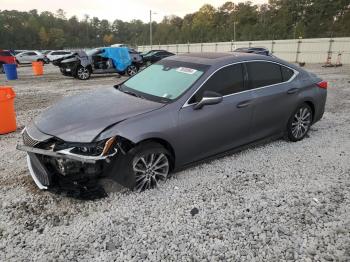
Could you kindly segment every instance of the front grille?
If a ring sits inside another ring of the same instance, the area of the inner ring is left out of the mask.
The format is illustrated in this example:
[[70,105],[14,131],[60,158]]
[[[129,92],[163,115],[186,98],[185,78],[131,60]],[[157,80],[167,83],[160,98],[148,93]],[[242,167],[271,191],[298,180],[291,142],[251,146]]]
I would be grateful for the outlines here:
[[23,142],[25,146],[34,147],[41,142],[34,139],[28,134],[26,130],[25,129],[22,135],[23,141]]
[[50,176],[45,166],[44,166],[36,155],[32,153],[29,153],[30,160],[32,169],[34,174],[33,175],[38,179],[41,184],[45,186],[49,186],[50,184]]

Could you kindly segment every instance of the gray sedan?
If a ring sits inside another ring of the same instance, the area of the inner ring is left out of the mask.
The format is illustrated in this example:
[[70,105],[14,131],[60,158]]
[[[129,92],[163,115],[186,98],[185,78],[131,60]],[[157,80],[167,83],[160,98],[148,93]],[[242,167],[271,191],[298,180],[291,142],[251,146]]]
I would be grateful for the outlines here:
[[291,141],[298,141],[304,138],[313,124],[322,118],[325,107],[327,92],[327,83],[316,76],[298,67],[271,56],[240,53],[202,53],[173,56],[165,59],[149,67],[117,86],[66,98],[59,103],[48,109],[27,126],[23,132],[24,145],[18,145],[18,149],[26,151],[29,170],[37,186],[42,189],[58,188],[63,191],[70,192],[76,196],[86,196],[90,191],[96,196],[103,196],[105,192],[99,182],[101,178],[110,178],[124,186],[140,191],[156,187],[166,179],[170,172],[210,157],[222,155],[253,143],[270,138],[286,137]]

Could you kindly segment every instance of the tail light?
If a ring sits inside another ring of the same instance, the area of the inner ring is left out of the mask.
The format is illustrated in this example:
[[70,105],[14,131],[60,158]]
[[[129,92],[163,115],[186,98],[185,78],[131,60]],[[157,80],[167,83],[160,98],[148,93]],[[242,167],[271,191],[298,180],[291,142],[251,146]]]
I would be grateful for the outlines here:
[[328,82],[326,81],[322,81],[316,84],[319,88],[327,89],[328,87]]

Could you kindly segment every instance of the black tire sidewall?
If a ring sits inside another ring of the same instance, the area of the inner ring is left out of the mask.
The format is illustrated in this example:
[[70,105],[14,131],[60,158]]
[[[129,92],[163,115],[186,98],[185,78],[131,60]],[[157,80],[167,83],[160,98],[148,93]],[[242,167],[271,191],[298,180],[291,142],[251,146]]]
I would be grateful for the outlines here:
[[[297,142],[303,140],[308,133],[312,124],[313,120],[313,113],[312,109],[308,104],[304,103],[302,103],[295,109],[290,118],[287,125],[287,139],[293,142]],[[308,108],[308,109],[311,114],[311,122],[305,134],[300,138],[295,138],[293,134],[292,133],[292,123],[294,119],[295,114],[302,108],[306,108],[304,107]]]

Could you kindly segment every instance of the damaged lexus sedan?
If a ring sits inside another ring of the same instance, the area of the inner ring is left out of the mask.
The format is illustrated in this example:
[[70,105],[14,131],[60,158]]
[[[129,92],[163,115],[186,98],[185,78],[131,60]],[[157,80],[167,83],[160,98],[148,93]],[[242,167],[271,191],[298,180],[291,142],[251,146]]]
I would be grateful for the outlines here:
[[119,85],[66,98],[57,104],[47,109],[23,129],[23,144],[16,146],[20,150],[27,152],[27,160],[30,173],[37,186],[42,189],[58,188],[79,194],[90,192],[98,192],[104,194],[104,189],[100,182],[102,178],[109,178],[126,187],[140,191],[156,187],[166,179],[170,172],[210,157],[222,155],[257,141],[285,136],[291,141],[301,141],[308,133],[310,126],[322,118],[324,112],[327,94],[327,83],[316,76],[296,66],[274,57],[242,53],[202,53],[175,56],[169,57],[147,68]]

